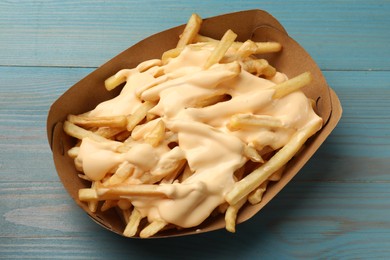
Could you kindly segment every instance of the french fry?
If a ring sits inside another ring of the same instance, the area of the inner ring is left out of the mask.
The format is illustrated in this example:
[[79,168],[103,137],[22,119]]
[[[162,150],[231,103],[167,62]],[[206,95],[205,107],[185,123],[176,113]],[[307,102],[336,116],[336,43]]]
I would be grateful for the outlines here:
[[120,184],[122,185],[117,185],[109,187],[96,187],[96,195],[100,198],[115,198],[119,199],[123,197],[140,196],[145,196],[149,197],[158,196],[167,197],[166,192],[158,185],[147,184],[137,185],[126,185]]
[[251,146],[246,145],[244,149],[244,155],[249,159],[254,162],[263,163],[264,163],[264,161],[262,157],[260,155],[256,150],[256,149]]
[[114,127],[123,128],[126,126],[127,122],[126,116],[121,116],[99,117],[81,116],[73,115],[68,115],[67,120],[73,124],[85,127]]
[[78,197],[80,201],[84,201],[88,202],[89,201],[98,200],[99,198],[95,189],[89,188],[81,188],[83,189],[79,189],[78,193]]
[[104,83],[106,90],[110,91],[114,89],[118,86],[125,82],[126,82],[126,76],[122,75],[114,75],[106,79]]
[[312,76],[310,72],[305,72],[297,76],[282,83],[278,84],[274,86],[275,92],[273,96],[273,98],[278,99],[283,97],[309,84],[312,80]]
[[219,95],[215,95],[201,100],[196,103],[194,107],[200,108],[210,106],[216,104],[220,102],[223,102],[228,100],[232,97],[230,95],[226,94],[223,94]]
[[147,113],[155,104],[149,101],[146,101],[140,105],[133,114],[129,116],[127,124],[127,129],[128,131],[132,131],[137,124],[138,124],[146,117]]
[[[91,212],[96,212],[97,210],[98,204],[98,200],[89,200],[88,203],[88,207]],[[96,183],[97,182],[93,181],[91,187],[91,189],[95,189],[96,185]]]
[[113,127],[99,127],[94,133],[108,139],[110,139],[123,132],[124,130],[124,128],[120,127],[121,128]]
[[64,132],[68,134],[68,135],[76,138],[80,140],[87,137],[99,142],[102,142],[109,141],[109,140],[103,137],[85,129],[78,126],[68,121],[65,121],[63,125]]
[[282,46],[280,43],[276,42],[258,42],[254,43],[257,45],[257,50],[253,53],[256,54],[260,54],[277,52],[281,51],[282,47]]
[[[256,45],[256,50],[252,53],[255,54],[262,54],[269,53],[278,52],[282,50],[282,46],[280,43],[276,42],[254,42]],[[216,44],[218,43],[218,40],[214,39],[213,38],[198,34],[195,38],[194,42],[204,42]],[[245,43],[236,41],[232,43],[232,47],[238,50],[238,49]]]
[[138,226],[139,226],[141,219],[142,221],[142,216],[140,212],[135,208],[134,208],[129,218],[129,220],[123,232],[123,235],[127,237],[131,237],[135,236],[138,230]]
[[265,193],[268,183],[268,181],[265,181],[257,188],[248,195],[248,202],[252,204],[253,205],[260,203],[262,199],[264,193]]
[[278,170],[271,175],[268,179],[269,181],[273,181],[275,182],[280,180],[284,171],[286,167],[286,165],[283,166]]
[[136,68],[139,72],[145,72],[152,68],[154,68],[162,65],[162,61],[159,59],[151,59],[153,60],[148,60],[150,61],[140,63]]
[[258,76],[264,75],[265,77],[269,78],[273,77],[276,73],[276,69],[270,65],[269,64],[265,59],[245,59],[243,62],[243,69],[249,72]]
[[254,42],[250,40],[246,40],[238,49],[236,55],[241,58],[246,58],[255,53],[256,53],[257,49],[257,44]]
[[165,135],[165,125],[163,121],[162,120],[158,120],[158,122],[152,130],[144,136],[144,139],[146,143],[148,143],[154,147],[158,146],[163,139],[164,141]]
[[80,149],[79,147],[75,146],[68,150],[68,156],[74,159],[75,158],[77,157]]
[[141,238],[146,238],[150,237],[154,235],[161,230],[168,224],[166,221],[162,220],[155,220],[152,222],[147,226],[143,229],[141,230],[140,235]]
[[214,50],[209,57],[206,62],[204,66],[205,70],[206,69],[217,63],[222,59],[226,52],[230,47],[233,43],[237,36],[232,30],[228,30],[224,35],[221,40],[216,46]]
[[234,205],[238,202],[245,197],[270,176],[288,162],[306,141],[310,137],[315,133],[321,128],[322,122],[320,121],[315,121],[310,124],[293,135],[288,143],[275,154],[271,159],[254,171],[252,172],[243,179],[235,184],[232,190],[226,195],[225,199],[230,205]]
[[162,179],[160,183],[166,184],[170,184],[174,182],[177,177],[183,169],[186,164],[186,160],[180,160],[175,169],[170,173],[168,174]]
[[202,23],[202,19],[196,14],[192,14],[189,20],[186,25],[184,30],[177,44],[177,48],[182,48],[186,45],[190,43],[192,43],[199,31]]
[[243,198],[233,205],[229,205],[226,211],[225,216],[226,230],[228,230],[230,232],[235,233],[236,229],[236,221],[238,212],[240,208],[244,205],[247,200],[247,198],[245,197]]
[[122,183],[131,175],[134,170],[134,166],[129,163],[126,161],[119,165],[119,166],[115,173],[110,177],[108,181],[108,185],[114,185]]
[[250,126],[262,127],[277,128],[283,127],[283,122],[278,119],[274,117],[266,115],[262,115],[242,114],[236,114],[231,117],[230,120],[229,124],[226,126],[230,129],[228,130],[234,131]]

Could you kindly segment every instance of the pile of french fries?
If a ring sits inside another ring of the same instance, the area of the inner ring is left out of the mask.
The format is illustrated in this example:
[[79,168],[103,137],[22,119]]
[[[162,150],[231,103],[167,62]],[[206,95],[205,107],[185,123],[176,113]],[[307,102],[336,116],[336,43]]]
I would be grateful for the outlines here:
[[[125,162],[110,171],[99,181],[93,181],[83,173],[82,165],[75,160],[75,166],[80,171],[79,177],[92,183],[90,187],[79,190],[79,200],[86,202],[91,212],[104,211],[114,208],[118,210],[125,223],[124,236],[150,237],[165,229],[178,228],[162,219],[155,220],[149,223],[136,207],[132,203],[131,196],[152,196],[161,193],[160,184],[180,183],[193,174],[185,158],[173,163],[157,176],[146,172],[142,172],[129,162]],[[235,232],[237,216],[240,209],[247,203],[255,204],[259,203],[270,182],[274,182],[280,180],[287,162],[299,151],[306,141],[321,128],[322,122],[318,120],[300,129],[294,134],[285,146],[275,151],[270,148],[259,150],[252,146],[246,146],[243,153],[249,160],[243,167],[234,173],[235,183],[230,192],[226,194],[224,203],[214,210],[216,214],[225,214],[226,229],[231,232]],[[159,102],[149,101],[143,101],[133,114],[126,115],[102,117],[94,117],[87,112],[80,115],[69,115],[64,124],[64,131],[69,135],[79,140],[78,144],[67,152],[69,156],[76,159],[79,152],[81,141],[86,137],[98,142],[112,143],[116,148],[116,153],[124,153],[131,149],[133,140],[132,136],[144,125],[150,123],[149,132],[142,134],[143,142],[157,148],[163,142],[168,143],[177,142],[177,134],[166,127],[164,121],[149,112]],[[239,65],[231,69],[245,70],[254,75],[269,79],[275,75],[276,69],[269,64],[267,60],[257,57],[256,55],[281,51],[282,45],[276,42],[254,42],[250,40],[243,42],[236,42],[237,35],[229,29],[220,40],[211,38],[198,34],[203,20],[194,13],[190,18],[175,48],[167,51],[161,56],[161,64],[165,64],[179,55],[187,45],[198,43],[205,43],[214,48],[205,64],[204,71],[209,69],[216,63],[227,64],[237,60]],[[228,125],[229,130],[236,131],[247,126],[252,126],[276,128],[283,126],[279,120],[271,116],[260,115],[237,114],[232,116]],[[309,84],[312,79],[309,71],[274,86],[274,99],[279,99],[292,93]],[[126,81],[126,76],[117,73],[105,81],[106,90],[111,90],[119,86]],[[197,106],[201,107],[212,105],[227,99],[226,95],[217,95],[201,101]],[[164,71],[158,71],[156,77],[163,77]]]

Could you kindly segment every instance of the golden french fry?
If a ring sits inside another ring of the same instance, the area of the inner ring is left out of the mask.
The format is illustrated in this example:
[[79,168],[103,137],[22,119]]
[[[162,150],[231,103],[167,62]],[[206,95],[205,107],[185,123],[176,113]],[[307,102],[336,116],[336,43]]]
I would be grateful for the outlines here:
[[265,193],[268,183],[268,181],[265,181],[257,188],[249,194],[247,200],[248,198],[249,203],[250,203],[253,205],[260,203],[262,199],[264,193]]
[[154,114],[150,113],[147,113],[146,117],[146,121],[149,122],[157,118],[158,116]]
[[177,48],[182,48],[186,45],[193,42],[194,39],[198,33],[200,29],[202,23],[202,19],[196,14],[192,14],[186,25],[184,30],[177,44]]
[[154,235],[164,228],[168,223],[166,221],[162,220],[155,220],[152,222],[147,226],[143,229],[141,230],[140,235],[141,238],[146,238],[150,237]]
[[153,129],[148,133],[146,135],[145,133],[144,140],[147,144],[148,143],[154,147],[158,146],[163,139],[164,141],[165,135],[165,126],[164,122],[160,119]]
[[285,168],[286,168],[285,165],[283,166],[271,175],[268,179],[270,181],[279,181],[281,178]]
[[74,159],[75,158],[77,157],[80,149],[79,147],[75,146],[68,150],[68,155],[69,157]]
[[249,72],[257,75],[261,75],[263,70],[269,65],[267,61],[264,59],[244,59],[242,65],[243,63],[243,69]]
[[276,99],[281,98],[305,86],[309,84],[312,80],[312,76],[310,72],[305,72],[301,74],[282,83],[278,84],[274,86],[275,92],[273,96]]
[[135,236],[138,230],[138,226],[139,226],[141,219],[142,221],[142,216],[140,212],[135,208],[134,208],[130,216],[127,224],[124,231],[123,230],[123,235],[127,237],[131,237]]
[[126,116],[121,116],[99,117],[81,116],[73,115],[68,115],[67,120],[73,124],[85,127],[113,127],[123,128],[127,125],[127,120]]
[[[98,200],[89,200],[88,203],[88,207],[91,212],[96,212],[97,210],[98,204]],[[97,182],[93,181],[91,187],[91,189],[95,189],[96,185],[96,183]]]
[[237,36],[232,30],[228,30],[224,35],[220,41],[219,41],[214,50],[209,57],[206,62],[204,66],[205,70],[206,69],[219,62],[224,56],[227,51],[233,43]]
[[71,136],[81,140],[82,139],[87,137],[92,139],[95,141],[102,142],[109,141],[111,141],[107,139],[90,131],[84,129],[68,121],[65,121],[63,125],[64,132]]
[[183,169],[186,164],[186,160],[180,160],[175,169],[170,173],[168,174],[162,179],[160,183],[169,184],[173,183],[177,177],[183,170]]
[[137,185],[131,185],[122,184],[109,187],[101,187],[103,186],[96,187],[96,195],[100,198],[115,198],[119,199],[123,197],[140,196],[148,196],[146,197],[160,196],[167,197],[166,192],[158,185],[147,184]]
[[160,59],[151,59],[153,60],[148,60],[150,61],[140,63],[136,68],[139,72],[144,72],[148,71],[148,70],[162,65],[162,63]]
[[231,99],[231,96],[227,94],[222,94],[218,95],[215,95],[204,99],[197,102],[194,107],[200,108],[210,106],[216,104],[220,102],[229,101],[227,100]]
[[275,76],[276,72],[277,72],[275,68],[270,65],[267,66],[267,67],[262,70],[261,74],[258,75],[263,75],[267,78],[271,78]]
[[233,188],[225,197],[226,201],[231,205],[233,205],[237,203],[246,196],[267,179],[276,171],[288,162],[306,141],[310,137],[320,129],[322,125],[322,121],[318,120],[313,122],[312,122],[304,128],[296,132],[291,138],[289,142],[274,155],[271,159],[254,171],[252,172],[240,181],[234,184]]
[[88,202],[89,201],[98,200],[98,198],[99,198],[95,189],[89,188],[83,188],[78,190],[78,196],[80,201],[84,201]]
[[257,151],[256,149],[251,146],[246,145],[244,148],[244,155],[249,159],[254,162],[263,163],[264,163],[264,161],[263,159]]
[[282,47],[282,46],[280,43],[276,42],[255,42],[256,46],[257,44],[257,50],[253,53],[256,54],[260,54],[277,52],[281,51]]
[[119,165],[119,166],[115,173],[110,177],[108,181],[108,185],[114,185],[122,183],[129,177],[134,170],[134,166],[129,163],[126,161]]
[[245,59],[243,62],[243,69],[249,72],[250,73],[255,74],[259,76],[263,75],[268,78],[272,78],[276,73],[276,69],[270,65],[269,64],[265,59]]
[[236,114],[231,117],[230,120],[229,124],[227,126],[229,130],[234,131],[250,126],[262,127],[277,128],[283,127],[283,123],[277,118],[271,116],[265,115],[242,114]]
[[236,225],[236,221],[238,212],[240,208],[244,205],[246,201],[246,197],[244,197],[235,204],[233,205],[229,205],[229,206],[226,211],[225,216],[225,220],[226,230],[230,232],[235,233],[236,229],[235,230]]
[[126,81],[126,76],[122,75],[113,75],[105,80],[104,85],[105,83],[105,88],[109,91],[113,90],[114,89],[118,86],[120,85]]
[[[254,42],[256,45],[256,50],[252,53],[255,54],[260,54],[277,52],[281,51],[282,47],[281,43],[275,42]],[[213,38],[198,34],[195,38],[193,42],[204,42],[216,44],[218,43],[218,40],[217,40]],[[236,41],[232,43],[232,47],[238,50],[245,42],[240,42]]]
[[108,139],[110,139],[123,132],[124,130],[124,128],[123,127],[119,128],[107,127],[99,127],[94,133]]
[[255,53],[256,53],[257,49],[257,47],[256,43],[250,40],[247,40],[239,47],[236,53],[237,58],[246,58]]
[[127,129],[128,131],[132,131],[136,125],[140,123],[146,116],[148,111],[156,105],[154,103],[149,101],[146,101],[140,105],[133,114],[129,116],[127,124]]

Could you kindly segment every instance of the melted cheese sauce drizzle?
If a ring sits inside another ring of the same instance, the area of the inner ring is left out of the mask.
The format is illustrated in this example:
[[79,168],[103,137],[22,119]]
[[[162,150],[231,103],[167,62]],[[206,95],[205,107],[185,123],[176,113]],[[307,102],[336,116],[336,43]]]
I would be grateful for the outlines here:
[[[174,161],[186,159],[191,170],[194,174],[181,183],[159,184],[166,197],[131,197],[132,204],[150,221],[161,219],[185,228],[198,225],[204,221],[216,207],[223,203],[225,194],[229,192],[235,182],[232,174],[248,161],[243,152],[246,145],[254,146],[259,149],[268,146],[277,149],[285,145],[293,134],[313,120],[321,120],[314,112],[310,102],[302,92],[295,92],[280,99],[272,99],[274,92],[272,86],[287,79],[284,74],[278,73],[270,80],[260,78],[240,69],[240,64],[236,62],[225,64],[216,64],[207,70],[202,68],[212,50],[206,44],[194,44],[186,47],[178,57],[171,59],[163,66],[159,60],[152,60],[140,64],[137,68],[118,72],[127,77],[127,82],[119,96],[98,105],[90,114],[95,116],[127,115],[133,113],[143,101],[154,101],[158,104],[149,112],[158,116],[164,121],[166,128],[178,135],[178,146],[171,150],[166,141],[156,148],[139,140],[133,144],[129,151],[122,153],[115,151],[122,143],[113,141],[105,143],[99,143],[87,138],[83,139],[77,160],[89,178],[96,181],[102,180],[106,174],[125,161],[144,171],[155,175]],[[230,117],[238,113],[268,115],[278,118],[283,124],[283,128],[271,129],[264,127],[249,127],[236,131],[230,131],[227,127]],[[229,95],[231,99],[205,107],[196,107],[199,102],[209,97],[224,94]],[[143,128],[133,131],[133,136],[141,138]],[[165,75],[156,77],[157,72],[162,69]]]

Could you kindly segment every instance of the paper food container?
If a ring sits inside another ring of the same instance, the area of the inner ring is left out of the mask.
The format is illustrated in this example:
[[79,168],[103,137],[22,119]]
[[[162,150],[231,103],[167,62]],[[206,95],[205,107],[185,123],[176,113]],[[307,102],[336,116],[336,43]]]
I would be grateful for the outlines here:
[[[306,95],[317,102],[317,112],[323,119],[324,124],[322,129],[308,140],[303,150],[287,164],[286,170],[281,180],[269,186],[260,204],[254,205],[245,205],[239,212],[237,222],[241,223],[249,219],[267,204],[298,172],[315,152],[335,127],[341,117],[342,109],[338,98],[334,91],[329,87],[316,63],[302,47],[290,37],[282,26],[276,19],[266,12],[261,10],[249,10],[203,19],[200,34],[220,39],[228,29],[232,29],[238,36],[237,41],[243,41],[250,39],[257,41],[277,41],[283,45],[283,49],[280,53],[265,55],[268,62],[290,78],[306,71],[311,71],[314,81],[303,89]],[[75,140],[64,133],[62,127],[68,114],[79,114],[92,109],[99,103],[105,100],[110,99],[119,94],[120,89],[109,92],[104,89],[104,80],[121,69],[134,67],[143,61],[155,58],[160,58],[163,52],[176,46],[179,36],[182,32],[185,24],[150,36],[124,51],[97,69],[77,83],[56,100],[52,105],[49,112],[47,122],[47,134],[57,172],[65,188],[78,205],[95,221],[107,229],[121,235],[125,226],[121,219],[114,210],[93,213],[89,211],[86,204],[78,200],[78,189],[85,188],[90,184],[78,178],[73,159],[67,155],[67,150],[74,146]],[[189,229],[164,231],[154,237],[179,236],[207,232],[225,227],[223,216],[208,219],[199,226]]]

